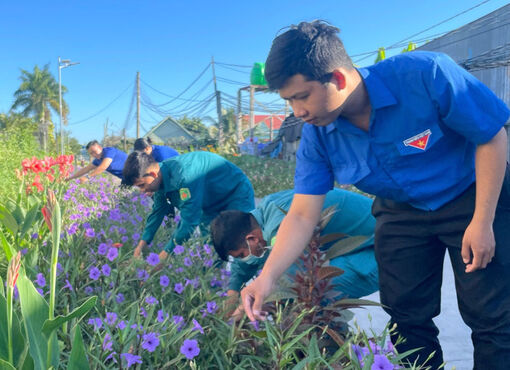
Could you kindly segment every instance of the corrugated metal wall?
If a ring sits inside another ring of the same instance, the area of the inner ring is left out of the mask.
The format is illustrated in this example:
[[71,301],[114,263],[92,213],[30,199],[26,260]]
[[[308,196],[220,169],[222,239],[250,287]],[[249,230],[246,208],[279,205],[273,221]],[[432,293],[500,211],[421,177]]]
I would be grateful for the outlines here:
[[[509,4],[483,17],[445,35],[430,42],[418,48],[420,50],[438,51],[443,52],[449,55],[457,62],[461,64],[467,60],[478,57],[483,58],[484,54],[499,48],[510,46],[510,4]],[[495,92],[497,96],[503,100],[510,108],[510,65],[471,71],[471,73]],[[507,124],[507,133],[510,133],[509,121]],[[510,146],[507,160],[510,161]]]

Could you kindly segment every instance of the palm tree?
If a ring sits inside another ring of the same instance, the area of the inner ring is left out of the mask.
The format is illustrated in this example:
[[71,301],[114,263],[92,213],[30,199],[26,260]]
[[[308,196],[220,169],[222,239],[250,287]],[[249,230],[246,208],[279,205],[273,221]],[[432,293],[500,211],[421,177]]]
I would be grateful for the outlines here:
[[[36,65],[32,73],[26,70],[21,69],[21,74],[20,78],[22,82],[18,90],[14,93],[15,101],[11,108],[13,110],[22,107],[21,114],[25,116],[33,116],[36,121],[40,123],[40,131],[42,132],[41,143],[46,151],[46,142],[48,127],[52,122],[51,117],[51,108],[57,113],[59,112],[59,94],[58,83],[50,72],[48,63],[41,69]],[[67,123],[68,106],[62,99],[62,106],[63,124]],[[64,86],[62,86],[62,94],[68,91]]]

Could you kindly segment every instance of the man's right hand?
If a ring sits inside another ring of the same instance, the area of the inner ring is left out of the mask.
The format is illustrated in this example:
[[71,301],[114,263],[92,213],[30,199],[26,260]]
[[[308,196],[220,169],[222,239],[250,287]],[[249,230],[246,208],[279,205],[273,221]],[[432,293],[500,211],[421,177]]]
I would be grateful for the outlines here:
[[147,245],[147,243],[145,241],[141,240],[138,244],[134,251],[134,257],[136,258],[140,258],[142,253],[143,247],[144,249]]
[[242,304],[247,315],[251,322],[259,320],[264,321],[267,317],[267,312],[261,310],[265,300],[271,293],[274,288],[274,284],[272,278],[261,275],[241,291]]

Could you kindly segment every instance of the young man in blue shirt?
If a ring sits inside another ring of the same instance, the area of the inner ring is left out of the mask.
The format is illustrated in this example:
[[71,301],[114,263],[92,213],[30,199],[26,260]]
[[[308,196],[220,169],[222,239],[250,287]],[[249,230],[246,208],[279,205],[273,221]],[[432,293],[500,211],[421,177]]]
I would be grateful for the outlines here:
[[67,179],[68,180],[79,178],[82,183],[87,181],[91,177],[96,176],[106,171],[119,178],[122,180],[122,171],[127,157],[126,153],[114,147],[102,147],[95,139],[86,145],[86,149],[91,156],[95,159],[88,165],[79,170]]
[[296,116],[306,121],[297,157],[294,201],[279,230],[276,243],[259,277],[241,292],[244,307],[251,320],[264,318],[261,306],[276,280],[301,253],[317,222],[326,192],[332,188],[334,182],[355,184],[359,189],[377,195],[372,211],[376,219],[375,250],[378,264],[381,301],[406,342],[398,347],[399,352],[422,347],[409,360],[422,362],[435,350],[435,356],[426,364],[438,369],[443,361],[436,328],[432,320],[440,312],[440,292],[444,254],[448,250],[455,275],[459,308],[463,318],[473,331],[474,363],[477,369],[506,369],[510,361],[510,175],[506,169],[507,139],[503,126],[509,117],[509,109],[489,89],[443,54],[417,51],[398,55],[366,68],[355,69],[334,27],[317,21],[294,26],[274,40],[266,64],[265,73],[269,86],[290,102]]
[[[214,247],[220,258],[226,261],[229,256],[233,257],[227,295],[237,299],[242,286],[256,275],[258,271],[262,269],[270,253],[275,240],[276,234],[283,219],[291,204],[294,194],[293,190],[285,190],[264,197],[256,208],[250,212],[236,210],[222,211],[211,223],[211,234]],[[335,211],[328,223],[321,232],[321,236],[336,233],[341,233],[350,236],[362,236],[366,237],[353,252],[333,258],[329,261],[329,265],[340,268],[345,272],[332,280],[342,297],[357,298],[368,295],[378,290],[378,277],[373,245],[373,236],[375,225],[375,219],[371,214],[372,200],[365,196],[349,191],[335,188],[327,193],[323,208],[335,207]],[[295,274],[295,268],[291,267],[287,272],[291,274]],[[326,251],[334,243],[327,243],[324,247]]]
[[158,163],[178,155],[180,154],[176,150],[172,148],[167,146],[157,145],[153,145],[150,138],[137,138],[134,143],[134,151],[143,151],[147,154],[151,155]]

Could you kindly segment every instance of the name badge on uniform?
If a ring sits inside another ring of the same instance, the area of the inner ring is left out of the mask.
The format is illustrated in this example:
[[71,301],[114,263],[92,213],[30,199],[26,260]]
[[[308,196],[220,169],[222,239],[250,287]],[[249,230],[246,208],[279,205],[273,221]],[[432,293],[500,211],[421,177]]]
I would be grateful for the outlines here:
[[424,151],[426,148],[431,134],[431,130],[427,128],[427,130],[403,141],[403,142],[405,146],[410,146]]
[[179,189],[180,199],[183,201],[185,201],[191,198],[191,194],[189,188],[181,188]]

